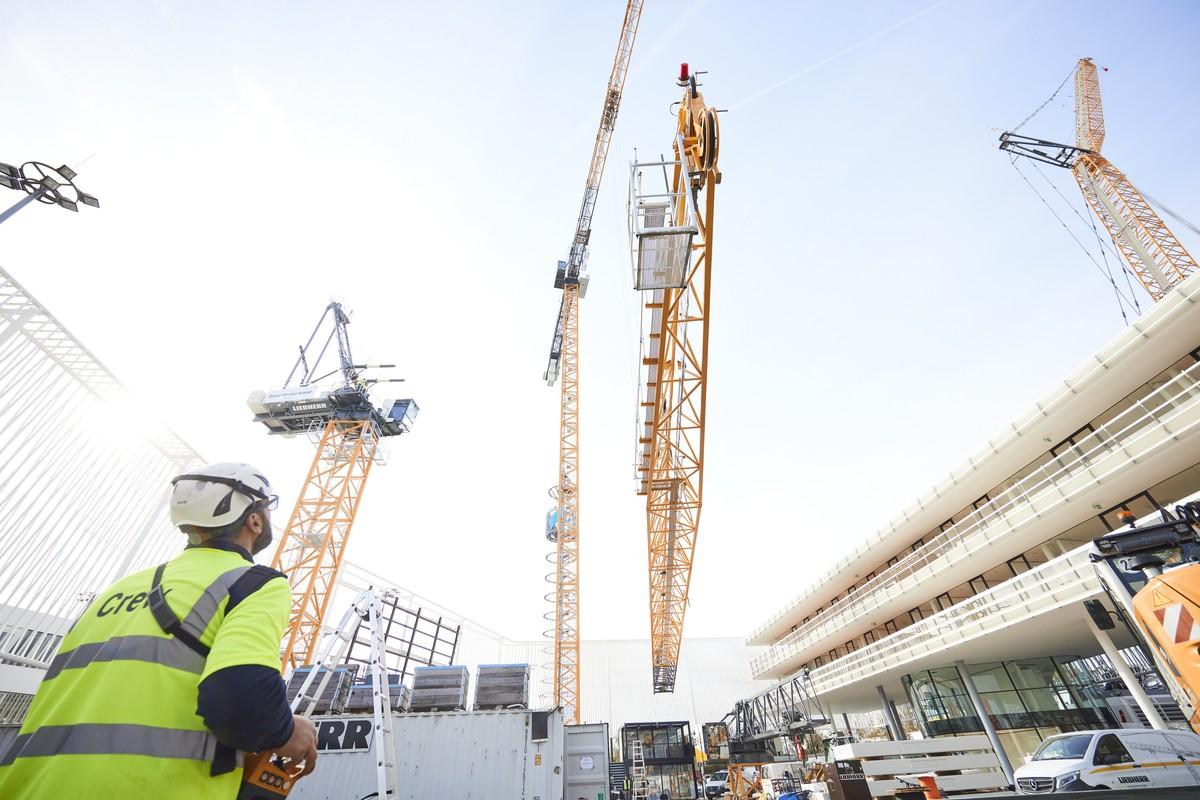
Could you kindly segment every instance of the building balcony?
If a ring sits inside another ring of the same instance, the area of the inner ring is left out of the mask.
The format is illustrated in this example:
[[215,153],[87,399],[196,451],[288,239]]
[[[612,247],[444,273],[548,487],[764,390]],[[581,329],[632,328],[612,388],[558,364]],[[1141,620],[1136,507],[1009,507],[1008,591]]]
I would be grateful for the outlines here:
[[868,536],[789,603],[767,619],[747,637],[747,644],[768,645],[778,642],[798,622],[853,586],[860,578],[964,508],[1047,452],[1048,445],[1060,442],[1182,357],[1181,344],[1200,341],[1200,277],[1184,282],[1137,321],[1127,327],[1012,424],[1008,426],[886,526]]
[[[1096,649],[1079,603],[1104,594],[1094,568],[1088,558],[1088,546],[1083,546],[869,645],[831,663],[813,670],[810,675],[815,690],[821,698],[856,683],[863,683],[873,696],[874,687],[892,674],[927,667],[931,662],[952,663],[959,655],[947,651],[988,636],[988,650],[973,652],[971,658],[976,661],[1023,657],[1021,650],[1070,653],[1071,648]],[[1043,618],[1036,626],[1023,624],[1056,611],[1066,612],[1069,623],[1050,625]],[[1013,646],[1011,635],[1027,640],[1025,647]]]
[[1151,485],[1196,464],[1200,440],[1200,364],[1193,365],[1078,441],[1072,448],[992,497],[972,514],[942,532],[774,644],[750,664],[754,678],[777,678],[793,672],[808,660],[873,629],[882,623],[1049,539]]

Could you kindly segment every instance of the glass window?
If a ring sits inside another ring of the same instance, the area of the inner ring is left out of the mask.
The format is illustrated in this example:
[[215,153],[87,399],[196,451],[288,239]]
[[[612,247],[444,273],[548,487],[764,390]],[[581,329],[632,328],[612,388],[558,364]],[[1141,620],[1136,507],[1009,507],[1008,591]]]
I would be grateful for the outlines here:
[[[1001,691],[997,692],[981,692],[980,696],[985,709],[989,715],[997,717],[1008,715],[1019,715],[1024,714],[1026,710],[1017,692],[1013,691]],[[1011,724],[1002,726],[1008,728],[1017,727]]]
[[1134,760],[1115,734],[1108,734],[1100,738],[1097,744],[1093,761],[1094,765],[1130,763]]
[[1092,739],[1091,733],[1076,735],[1069,735],[1047,740],[1034,754],[1032,758],[1033,761],[1071,759],[1078,759],[1084,756]]
[[970,665],[968,669],[978,691],[982,693],[997,691],[1003,691],[1015,689],[1002,663]]
[[1010,662],[1006,664],[1008,675],[1016,689],[1037,689],[1049,687],[1059,682],[1053,664],[1048,660],[1038,660]]

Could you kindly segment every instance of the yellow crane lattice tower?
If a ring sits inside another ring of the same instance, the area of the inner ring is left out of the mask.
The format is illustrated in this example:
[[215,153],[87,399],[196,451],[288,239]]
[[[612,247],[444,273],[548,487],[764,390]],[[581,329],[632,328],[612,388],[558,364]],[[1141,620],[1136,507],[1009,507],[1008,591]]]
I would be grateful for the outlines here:
[[[281,389],[253,392],[247,401],[257,420],[273,435],[308,435],[317,446],[305,482],[271,562],[271,567],[287,574],[292,591],[291,617],[282,645],[284,671],[311,663],[317,651],[323,623],[371,468],[382,456],[382,439],[408,433],[419,409],[412,399],[389,401],[378,407],[368,393],[373,385],[394,380],[365,377],[367,370],[394,366],[357,364],[352,361],[347,327],[350,316],[338,301],[329,303]],[[327,372],[322,365],[326,354],[336,350],[338,364]],[[322,383],[335,374],[339,379],[333,386]]]
[[290,623],[283,642],[284,669],[310,664],[317,649],[323,622],[367,479],[375,459],[378,438],[370,420],[334,420],[325,424],[305,482],[271,562],[271,567],[287,574],[293,590]]
[[563,292],[548,364],[543,377],[551,386],[561,373],[560,437],[558,478],[552,492],[557,504],[553,530],[547,534],[555,543],[553,574],[547,577],[554,583],[552,627],[548,634],[554,639],[551,665],[554,704],[563,708],[566,720],[580,722],[579,543],[579,309],[587,287],[586,262],[592,219],[642,12],[643,0],[628,0],[617,48],[604,97],[604,103],[585,184],[585,193],[567,260],[558,263],[554,285]]

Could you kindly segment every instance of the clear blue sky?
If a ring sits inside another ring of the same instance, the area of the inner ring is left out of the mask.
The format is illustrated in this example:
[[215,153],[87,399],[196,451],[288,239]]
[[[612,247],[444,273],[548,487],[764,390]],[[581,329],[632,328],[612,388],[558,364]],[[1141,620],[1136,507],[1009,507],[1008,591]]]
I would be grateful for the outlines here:
[[[0,260],[193,444],[213,460],[247,459],[269,470],[290,504],[312,456],[306,443],[269,439],[247,421],[246,394],[282,382],[299,343],[333,294],[357,311],[351,337],[361,357],[398,362],[423,410],[416,431],[372,479],[349,556],[514,638],[540,631],[546,489],[555,478],[558,395],[540,383],[557,303],[551,273],[568,246],[624,4],[620,3],[69,3],[9,1],[0,8],[5,119],[0,159],[80,163],[80,185],[102,198],[101,210],[30,209],[0,229]],[[644,518],[632,479],[637,320],[624,228],[627,168],[634,146],[649,154],[669,149],[678,62],[707,71],[703,91],[724,114],[715,252],[706,498],[687,633],[744,635],[845,548],[886,522],[1099,347],[1122,326],[1110,288],[995,148],[998,130],[1015,125],[1048,96],[1083,55],[1110,69],[1101,76],[1108,131],[1105,153],[1143,189],[1193,220],[1199,218],[1196,79],[1200,76],[1200,6],[1189,2],[666,2],[647,1],[592,236],[592,286],[583,309],[583,636],[646,636]],[[1070,142],[1069,88],[1024,130]],[[1078,208],[1078,191],[1065,173],[1049,176]],[[1194,253],[1200,242],[1175,226]]]

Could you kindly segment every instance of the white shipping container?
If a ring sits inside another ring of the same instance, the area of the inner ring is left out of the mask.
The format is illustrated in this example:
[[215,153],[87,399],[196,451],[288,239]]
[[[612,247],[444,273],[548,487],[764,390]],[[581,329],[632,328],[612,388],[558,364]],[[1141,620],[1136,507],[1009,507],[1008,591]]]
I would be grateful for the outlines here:
[[[429,800],[439,797],[460,800],[560,800],[563,796],[563,719],[561,711],[498,710],[494,711],[415,713],[393,715],[393,724],[399,785],[395,797],[401,800]],[[298,800],[362,800],[377,791],[377,772],[372,750],[371,716],[365,714],[313,718],[318,727],[318,769],[298,783],[289,797]]]

